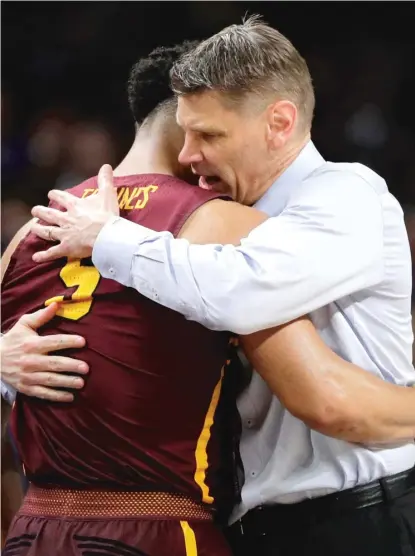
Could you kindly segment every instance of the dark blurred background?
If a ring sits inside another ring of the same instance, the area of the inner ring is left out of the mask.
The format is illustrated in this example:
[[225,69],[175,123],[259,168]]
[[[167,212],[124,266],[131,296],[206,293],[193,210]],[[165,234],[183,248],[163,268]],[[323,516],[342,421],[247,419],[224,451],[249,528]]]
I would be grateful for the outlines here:
[[411,237],[415,237],[415,119],[414,101],[415,81],[415,40],[414,36],[415,6],[412,2],[82,2],[6,2],[2,6],[2,249],[6,246],[17,229],[28,219],[31,205],[46,201],[46,193],[51,187],[67,188],[96,173],[102,163],[117,164],[133,140],[134,127],[128,112],[125,84],[130,66],[141,56],[157,45],[205,37],[232,23],[239,22],[245,13],[259,13],[293,41],[309,64],[316,88],[317,104],[313,133],[313,139],[325,158],[335,161],[361,161],[386,178],[390,189],[404,206]]

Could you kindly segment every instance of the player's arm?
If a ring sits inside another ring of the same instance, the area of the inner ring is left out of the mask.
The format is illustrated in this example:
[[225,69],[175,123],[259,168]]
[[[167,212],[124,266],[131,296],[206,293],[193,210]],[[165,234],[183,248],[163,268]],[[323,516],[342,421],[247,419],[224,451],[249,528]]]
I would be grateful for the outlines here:
[[[49,357],[48,353],[66,349],[81,347],[85,345],[85,341],[81,336],[60,334],[48,336],[39,336],[35,331],[54,317],[58,308],[57,303],[31,314],[22,316],[10,330],[3,334],[0,340],[1,376],[2,396],[10,403],[3,405],[5,414],[1,416],[7,421],[10,404],[14,400],[17,390],[27,395],[55,401],[66,402],[73,400],[73,394],[55,389],[56,388],[78,389],[84,385],[81,378],[63,374],[67,372],[85,373],[89,370],[86,364],[75,359],[54,355]],[[20,243],[30,231],[32,220],[17,232],[3,254],[1,261],[1,279],[6,285],[7,277],[6,272],[12,256]]]
[[[266,330],[242,337],[242,343],[247,357],[285,407],[294,415],[305,422],[308,426],[324,434],[353,442],[374,443],[401,441],[415,438],[415,389],[392,385],[364,370],[340,358],[324,344],[311,322],[306,318],[302,318],[280,327]],[[265,220],[266,216],[259,211],[226,201],[216,200],[205,204],[195,212],[182,229],[179,235],[192,243],[202,244],[207,243],[238,244],[251,230]]]
[[415,388],[394,385],[386,382],[350,363],[343,360],[327,347],[318,334],[312,323],[306,318],[301,318],[289,324],[255,333],[242,338],[242,345],[251,363],[264,379],[281,402],[293,415],[302,420],[310,427],[326,435],[357,443],[390,443],[396,441],[413,440],[415,436]]

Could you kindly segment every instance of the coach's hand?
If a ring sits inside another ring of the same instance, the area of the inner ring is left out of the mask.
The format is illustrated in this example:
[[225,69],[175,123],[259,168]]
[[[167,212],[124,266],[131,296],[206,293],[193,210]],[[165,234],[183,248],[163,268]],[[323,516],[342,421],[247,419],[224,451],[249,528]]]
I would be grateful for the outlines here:
[[39,336],[35,331],[54,317],[58,308],[58,303],[52,303],[51,305],[34,313],[22,316],[17,322],[1,339],[1,377],[4,382],[23,394],[53,401],[68,402],[73,401],[73,394],[53,389],[57,388],[78,389],[83,388],[84,382],[82,378],[64,374],[65,372],[83,374],[88,373],[88,364],[72,358],[53,355],[48,355],[49,352],[72,348],[79,348],[85,345],[85,341],[81,336],[59,334],[47,336]]
[[32,209],[32,215],[47,223],[43,225],[36,221],[32,226],[31,231],[41,238],[53,242],[60,242],[45,251],[39,252],[33,255],[33,261],[38,262],[43,262],[63,257],[76,258],[83,258],[91,256],[94,244],[99,233],[106,223],[119,215],[119,209],[116,190],[114,185],[111,165],[103,165],[98,175],[98,193],[81,199],[67,192],[54,190],[49,192],[49,198],[65,208],[66,212],[42,206],[37,206]]

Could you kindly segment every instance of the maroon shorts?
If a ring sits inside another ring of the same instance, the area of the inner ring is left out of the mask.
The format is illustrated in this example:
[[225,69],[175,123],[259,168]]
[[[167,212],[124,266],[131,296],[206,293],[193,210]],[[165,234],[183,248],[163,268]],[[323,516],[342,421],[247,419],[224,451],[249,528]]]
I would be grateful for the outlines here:
[[1,556],[145,556],[231,556],[231,551],[222,534],[212,522],[197,522],[166,520],[106,519],[83,520],[33,517],[19,514],[12,524]]
[[211,520],[203,519],[141,518],[121,517],[110,517],[107,511],[105,517],[61,517],[56,515],[44,517],[45,513],[36,515],[32,505],[25,500],[21,509],[13,520],[1,556],[184,556],[231,556],[231,551],[221,531]]

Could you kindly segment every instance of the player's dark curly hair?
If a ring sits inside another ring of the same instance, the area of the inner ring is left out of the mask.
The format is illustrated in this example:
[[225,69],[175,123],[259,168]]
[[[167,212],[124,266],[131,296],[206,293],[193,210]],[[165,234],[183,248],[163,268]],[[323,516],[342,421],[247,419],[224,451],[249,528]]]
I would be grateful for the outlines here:
[[158,112],[160,109],[170,103],[174,98],[170,85],[170,78],[169,73],[175,61],[181,56],[193,48],[197,47],[198,41],[187,41],[171,47],[158,47],[151,52],[148,56],[139,60],[131,69],[127,87],[129,105],[135,121],[137,124],[141,124],[150,114]]

